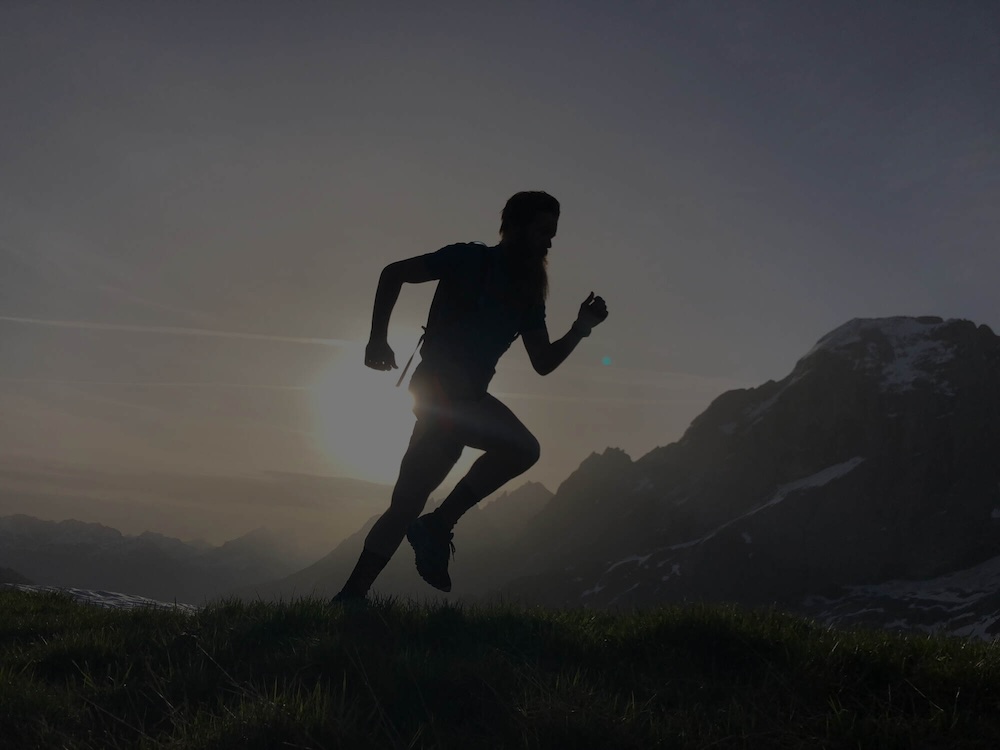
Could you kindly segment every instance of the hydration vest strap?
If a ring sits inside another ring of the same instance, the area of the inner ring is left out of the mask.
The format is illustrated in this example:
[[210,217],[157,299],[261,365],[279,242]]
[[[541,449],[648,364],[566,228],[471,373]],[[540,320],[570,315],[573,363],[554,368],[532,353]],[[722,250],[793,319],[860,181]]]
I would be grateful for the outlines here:
[[400,386],[409,368],[416,353],[424,339],[426,332],[426,327],[422,327],[423,332],[417,344],[397,382],[396,387]]

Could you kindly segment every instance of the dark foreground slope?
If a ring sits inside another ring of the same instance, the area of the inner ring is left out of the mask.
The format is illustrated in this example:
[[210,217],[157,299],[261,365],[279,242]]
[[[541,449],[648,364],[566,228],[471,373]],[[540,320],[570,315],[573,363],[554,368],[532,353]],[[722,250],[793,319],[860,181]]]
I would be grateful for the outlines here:
[[116,611],[75,604],[63,597],[0,590],[0,747],[121,748],[381,748],[685,748],[991,748],[1000,745],[1000,655],[994,647],[952,639],[828,630],[784,614],[698,606],[625,613],[499,608],[421,607],[408,602],[379,600],[369,609],[350,610],[307,599],[284,605],[233,603],[210,607],[196,614],[151,610]]

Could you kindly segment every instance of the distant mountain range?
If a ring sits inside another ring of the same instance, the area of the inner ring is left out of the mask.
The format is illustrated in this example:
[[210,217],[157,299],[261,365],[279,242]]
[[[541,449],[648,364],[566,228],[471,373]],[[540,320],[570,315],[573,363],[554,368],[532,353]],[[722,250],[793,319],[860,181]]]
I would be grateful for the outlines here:
[[346,478],[285,472],[263,471],[247,475],[214,475],[153,472],[128,467],[110,468],[73,465],[6,455],[0,457],[0,516],[22,514],[49,519],[75,519],[100,523],[120,530],[125,534],[138,534],[150,527],[168,536],[186,538],[193,536],[208,537],[216,543],[239,534],[231,530],[261,527],[270,529],[317,560],[388,503],[393,486]]
[[[1000,629],[1000,497],[1000,339],[986,326],[934,317],[855,319],[822,337],[783,380],[722,394],[694,421],[679,442],[655,449],[636,461],[614,447],[589,457],[551,496],[541,486],[526,486],[466,515],[456,528],[452,595],[442,595],[418,579],[406,541],[376,584],[377,592],[478,602],[500,596],[552,607],[631,608],[687,601],[735,602],[750,606],[776,605],[826,621],[993,637]],[[294,575],[240,591],[271,598],[310,593],[333,595],[351,572],[373,518],[326,557]]]
[[34,583],[49,586],[118,591],[160,600],[199,604],[228,590],[251,582],[289,574],[309,563],[295,548],[264,529],[258,529],[220,546],[213,546],[202,542],[190,543],[151,532],[129,537],[114,529],[100,524],[75,521],[43,521],[23,514],[0,518],[0,579],[0,583]]

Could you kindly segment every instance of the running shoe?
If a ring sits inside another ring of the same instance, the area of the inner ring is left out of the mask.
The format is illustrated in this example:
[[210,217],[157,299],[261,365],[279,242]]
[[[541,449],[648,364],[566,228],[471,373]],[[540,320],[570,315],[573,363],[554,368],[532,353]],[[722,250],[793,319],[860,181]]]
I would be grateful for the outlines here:
[[453,558],[455,551],[455,547],[452,541],[454,534],[439,527],[428,513],[414,521],[407,530],[406,536],[415,553],[416,568],[421,578],[434,587],[445,592],[451,592],[451,581],[448,573],[449,549]]

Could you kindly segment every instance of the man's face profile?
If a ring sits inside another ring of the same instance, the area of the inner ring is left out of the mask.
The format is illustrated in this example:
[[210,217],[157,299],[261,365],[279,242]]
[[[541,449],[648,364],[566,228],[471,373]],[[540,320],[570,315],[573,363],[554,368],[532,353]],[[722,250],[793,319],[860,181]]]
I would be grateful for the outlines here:
[[529,257],[545,257],[553,239],[556,235],[558,226],[558,217],[550,213],[539,213],[525,227],[519,238]]

